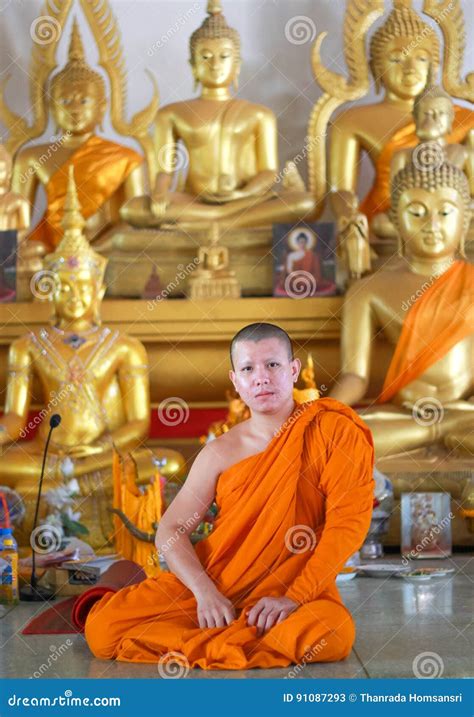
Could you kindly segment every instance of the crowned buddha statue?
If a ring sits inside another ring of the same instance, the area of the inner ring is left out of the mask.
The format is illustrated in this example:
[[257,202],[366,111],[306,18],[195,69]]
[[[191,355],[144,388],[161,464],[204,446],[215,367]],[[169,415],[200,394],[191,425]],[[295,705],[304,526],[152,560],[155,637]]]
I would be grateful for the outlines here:
[[[71,166],[63,218],[64,236],[54,252],[45,256],[45,265],[51,281],[51,296],[54,309],[52,325],[31,332],[12,342],[9,352],[5,410],[0,422],[0,483],[15,489],[30,503],[35,495],[42,464],[42,456],[49,429],[49,419],[52,413],[60,414],[62,421],[52,434],[45,474],[44,491],[60,486],[64,480],[77,479],[83,495],[99,502],[83,520],[91,532],[98,529],[89,542],[103,542],[106,538],[97,523],[107,520],[107,507],[111,502],[111,469],[114,449],[132,454],[144,479],[156,473],[158,461],[163,465],[160,470],[166,477],[182,471],[184,463],[180,454],[172,450],[159,449],[153,453],[142,447],[147,437],[150,423],[149,377],[146,350],[138,340],[101,324],[100,305],[105,290],[104,279],[106,260],[92,249],[84,234],[85,221],[82,217]],[[41,405],[39,429],[32,440],[27,440],[33,424],[28,419],[30,402],[39,400]],[[41,395],[33,395],[33,378],[41,389]]]
[[[474,148],[458,143],[448,143],[447,138],[451,134],[454,115],[454,106],[451,98],[442,87],[429,84],[415,100],[413,110],[417,143],[414,147],[407,147],[395,153],[391,162],[390,173],[392,178],[411,161],[416,163],[421,156],[421,165],[442,163],[443,159],[463,170],[468,178],[469,182],[471,197],[474,193]],[[372,221],[372,229],[377,236],[384,237],[396,238],[397,234],[395,226],[391,221],[387,212],[375,214]]]
[[73,22],[67,62],[63,69],[53,76],[49,88],[50,108],[59,136],[54,142],[29,146],[19,151],[14,161],[13,189],[24,197],[33,209],[39,185],[45,188],[47,205],[45,213],[22,247],[22,258],[26,260],[36,255],[43,255],[56,247],[62,236],[61,224],[68,180],[68,168],[74,167],[82,213],[86,221],[84,232],[91,242],[105,235],[119,220],[119,207],[131,197],[144,193],[143,158],[133,150],[98,136],[96,132],[101,126],[107,107],[106,87],[103,78],[87,64],[77,22]]
[[[174,103],[163,107],[157,113],[155,134],[158,168],[155,184],[151,196],[132,199],[122,209],[121,216],[134,227],[158,227],[173,225],[194,227],[219,222],[225,229],[251,228],[278,222],[291,222],[311,214],[315,207],[312,196],[306,193],[294,176],[295,167],[289,167],[290,179],[284,182],[280,192],[275,191],[278,167],[276,117],[269,108],[236,97],[232,91],[237,89],[241,63],[239,33],[227,24],[219,1],[210,0],[207,7],[208,17],[192,35],[190,43],[190,62],[196,86],[202,88],[199,98]],[[186,175],[174,190],[175,167],[186,164]]]
[[[410,0],[394,0],[392,10],[386,20],[373,34],[370,40],[369,68],[364,60],[365,46],[365,34],[379,12],[367,3],[350,0],[345,23],[345,37],[349,38],[345,47],[346,59],[351,72],[350,82],[327,71],[318,58],[314,63],[316,80],[322,78],[327,100],[314,107],[313,127],[323,120],[327,106],[332,112],[340,103],[349,101],[331,123],[328,154],[328,183],[320,182],[317,193],[332,192],[332,206],[337,218],[341,212],[351,217],[351,203],[337,201],[339,192],[349,192],[359,197],[358,189],[361,154],[366,153],[374,165],[375,177],[371,188],[356,210],[367,216],[372,232],[378,228],[373,223],[375,215],[388,211],[390,203],[390,171],[392,159],[402,149],[415,146],[419,142],[413,117],[414,102],[427,85],[434,81],[440,65],[440,44],[435,28],[425,23],[411,5]],[[455,105],[450,130],[445,137],[445,143],[473,143],[474,112],[464,107]],[[369,90],[369,69],[374,80],[377,93],[383,92],[384,96],[379,102],[360,105],[353,104],[353,99],[363,97]],[[451,53],[458,51],[462,60],[464,28],[459,28],[458,37],[450,35]],[[438,26],[451,21],[450,11],[448,17],[438,16]],[[314,166],[320,174],[323,166],[321,158]],[[458,6],[453,13],[462,19],[462,11]],[[317,172],[313,170],[314,182],[318,183]]]
[[341,375],[331,393],[333,397],[349,404],[357,404],[365,397],[371,375],[371,350],[377,336],[383,336],[393,349],[391,360],[380,395],[370,401],[372,407],[360,409],[364,419],[373,431],[377,459],[413,450],[436,446],[474,455],[474,403],[472,399],[474,380],[474,267],[463,259],[465,238],[470,219],[470,195],[468,181],[462,170],[450,163],[422,167],[419,162],[408,162],[392,180],[390,218],[397,230],[402,264],[401,268],[383,269],[354,283],[345,297],[342,319],[341,355],[342,366]]
[[28,227],[29,207],[26,201],[18,193],[11,191],[12,163],[12,158],[4,145],[0,144],[0,301],[11,301],[15,296],[15,283],[14,279],[10,286],[6,274],[9,263],[13,269],[16,260],[17,232]]

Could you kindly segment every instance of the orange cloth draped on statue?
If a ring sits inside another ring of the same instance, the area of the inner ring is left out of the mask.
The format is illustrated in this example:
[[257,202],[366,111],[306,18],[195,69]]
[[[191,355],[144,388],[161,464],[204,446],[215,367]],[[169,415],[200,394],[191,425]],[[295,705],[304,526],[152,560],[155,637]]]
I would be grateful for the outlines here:
[[142,163],[143,159],[139,154],[128,148],[94,135],[78,148],[74,153],[51,177],[46,187],[47,207],[45,214],[29,236],[28,240],[41,241],[53,250],[57,246],[63,234],[61,224],[67,188],[69,166],[74,166],[74,173],[82,215],[87,219],[95,214],[109,198],[113,195],[134,169]]
[[404,321],[401,334],[385,379],[383,388],[377,402],[382,403],[388,402],[404,387],[423,374],[427,368],[443,357],[449,350],[465,337],[474,332],[474,266],[462,261],[457,261],[440,276],[434,280],[427,277],[427,283],[432,282],[410,308]]
[[[360,547],[369,528],[373,501],[373,449],[370,431],[353,410],[332,399],[319,399],[299,406],[263,452],[246,458],[224,471],[218,479],[216,498],[218,514],[212,533],[198,544],[195,550],[205,570],[222,593],[234,603],[237,617],[228,627],[200,629],[198,624],[196,599],[191,591],[171,572],[114,593],[107,594],[91,609],[84,632],[91,651],[98,657],[133,662],[173,661],[172,652],[179,652],[191,666],[207,669],[236,669],[278,667],[301,661],[337,661],[350,654],[355,634],[353,619],[343,604],[335,584],[335,578],[351,554]],[[301,604],[295,611],[261,637],[256,636],[256,627],[247,627],[244,609],[254,605],[260,598],[284,595]]]
[[[128,520],[139,530],[145,533],[153,533],[153,526],[157,524],[161,518],[163,505],[161,490],[160,474],[157,472],[148,485],[142,491],[137,484],[138,473],[134,458],[128,453],[123,459],[118,452],[114,449],[113,460],[113,484],[114,494],[113,507],[121,510]],[[148,577],[157,575],[160,571],[155,559],[156,550],[153,544],[139,539],[131,534],[118,515],[114,514],[114,542],[116,550],[124,559],[132,561],[143,567]]]
[[[360,205],[360,211],[365,213],[370,223],[376,213],[385,212],[390,208],[390,172],[391,162],[394,154],[400,150],[416,146],[420,141],[415,132],[415,122],[411,122],[394,133],[382,150],[375,164],[375,177],[373,186]],[[455,113],[453,121],[452,131],[447,137],[448,143],[461,143],[467,135],[468,131],[474,127],[474,112],[467,108],[455,105]]]

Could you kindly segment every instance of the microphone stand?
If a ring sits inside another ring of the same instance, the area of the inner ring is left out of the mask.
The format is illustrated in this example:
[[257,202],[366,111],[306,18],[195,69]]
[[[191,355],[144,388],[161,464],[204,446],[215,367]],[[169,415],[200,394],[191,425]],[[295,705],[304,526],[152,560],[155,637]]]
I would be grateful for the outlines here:
[[[46,601],[55,599],[55,595],[53,590],[38,585],[38,581],[36,573],[36,550],[32,543],[32,569],[31,573],[30,584],[23,587],[20,591],[20,600],[29,602]],[[44,475],[46,461],[48,449],[53,429],[60,423],[60,416],[54,414],[50,420],[50,428],[44,450],[42,466],[36,504],[32,533],[36,530]]]

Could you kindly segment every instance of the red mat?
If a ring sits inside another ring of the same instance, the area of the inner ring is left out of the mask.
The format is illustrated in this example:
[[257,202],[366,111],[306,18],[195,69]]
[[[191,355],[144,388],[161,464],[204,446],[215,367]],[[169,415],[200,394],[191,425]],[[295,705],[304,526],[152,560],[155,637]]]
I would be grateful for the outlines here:
[[30,621],[22,631],[23,635],[40,634],[75,634],[83,632],[87,616],[94,604],[104,595],[108,592],[117,592],[120,588],[138,583],[147,578],[144,570],[137,564],[132,561],[120,560],[113,564],[100,578],[98,584],[88,589],[81,595],[69,598],[57,603],[53,603]]

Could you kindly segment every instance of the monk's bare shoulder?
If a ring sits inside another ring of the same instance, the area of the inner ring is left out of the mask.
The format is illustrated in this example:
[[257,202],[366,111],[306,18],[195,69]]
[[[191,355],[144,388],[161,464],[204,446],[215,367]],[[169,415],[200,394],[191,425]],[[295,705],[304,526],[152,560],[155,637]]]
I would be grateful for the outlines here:
[[218,437],[207,444],[201,453],[206,449],[206,454],[220,469],[220,473],[246,457],[244,454],[246,449],[245,444],[245,440],[248,435],[248,421],[243,421],[232,428],[227,432]]

